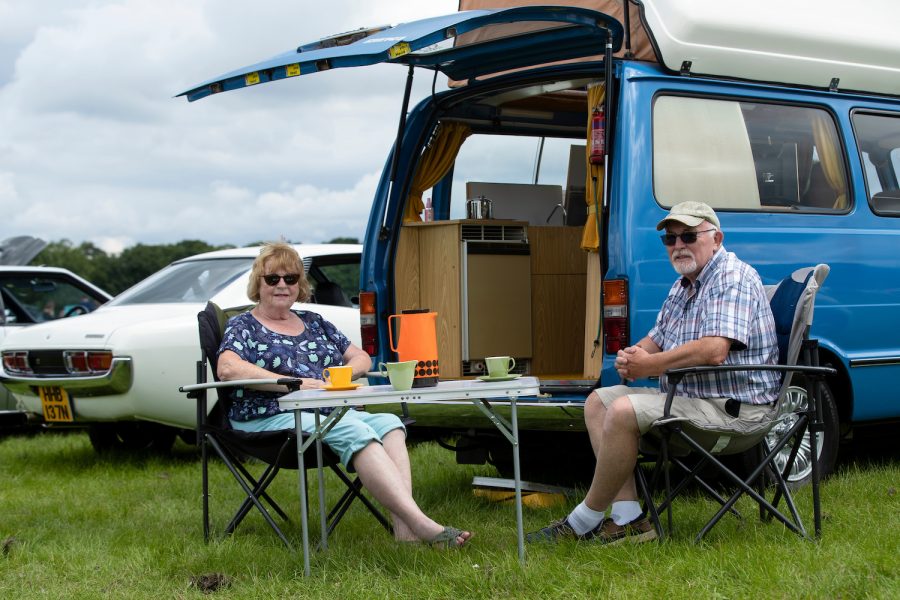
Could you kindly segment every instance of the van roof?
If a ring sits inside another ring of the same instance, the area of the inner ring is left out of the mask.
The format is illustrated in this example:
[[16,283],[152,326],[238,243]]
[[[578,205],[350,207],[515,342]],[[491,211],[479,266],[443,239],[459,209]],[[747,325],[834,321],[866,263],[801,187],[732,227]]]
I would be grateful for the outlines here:
[[[900,95],[900,45],[897,40],[896,24],[900,16],[900,5],[893,0],[870,0],[850,5],[844,0],[819,0],[815,2],[786,2],[782,0],[757,0],[753,2],[735,3],[718,0],[642,0],[642,18],[646,21],[664,66],[670,70],[768,82],[794,84],[829,89]],[[585,4],[600,6],[604,1],[596,0]]]

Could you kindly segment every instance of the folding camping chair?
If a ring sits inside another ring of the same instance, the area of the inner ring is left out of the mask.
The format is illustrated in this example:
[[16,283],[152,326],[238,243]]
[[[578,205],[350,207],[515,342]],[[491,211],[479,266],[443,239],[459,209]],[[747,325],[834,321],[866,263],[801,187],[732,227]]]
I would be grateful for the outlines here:
[[[228,382],[207,384],[207,367],[208,363],[217,383],[216,370],[217,354],[228,318],[252,308],[247,306],[224,310],[210,301],[198,316],[201,350],[201,359],[197,364],[197,383],[206,385],[187,394],[197,399],[197,427],[198,443],[201,448],[204,540],[209,541],[210,533],[208,466],[211,448],[221,459],[245,493],[246,497],[225,529],[225,534],[232,534],[254,505],[285,544],[291,549],[290,543],[265,506],[263,500],[284,520],[289,520],[287,515],[268,493],[267,489],[281,469],[298,469],[297,442],[294,429],[251,433],[232,429],[227,415],[231,405],[231,393],[233,386]],[[331,533],[355,499],[359,499],[384,528],[391,532],[391,525],[381,512],[361,492],[362,485],[358,477],[351,479],[338,463],[338,457],[323,445],[323,461],[345,486],[346,490],[329,513],[327,519],[327,533]],[[241,461],[245,456],[261,460],[266,466],[261,475],[255,478]],[[210,387],[217,390],[218,401],[207,416],[207,391]],[[283,378],[272,381],[295,389],[300,386],[297,379]],[[317,460],[308,460],[304,462],[310,469],[317,466]],[[300,500],[308,503],[308,497]]]
[[[813,505],[816,537],[821,533],[821,514],[819,494],[818,435],[822,433],[820,382],[825,375],[834,375],[835,369],[818,366],[817,341],[809,339],[816,293],[829,272],[828,264],[798,269],[776,286],[766,286],[775,320],[779,347],[779,365],[707,366],[673,369],[666,372],[669,387],[663,416],[640,441],[643,456],[656,456],[656,464],[649,485],[639,465],[635,472],[636,482],[658,533],[664,537],[658,514],[665,509],[667,514],[667,531],[672,532],[672,502],[690,483],[695,482],[721,504],[721,508],[705,525],[696,537],[697,542],[728,512],[740,516],[733,506],[742,495],[749,495],[759,504],[760,518],[774,518],[802,537],[808,537],[787,481],[798,452],[807,437],[811,453]],[[712,428],[707,424],[669,416],[678,385],[686,378],[698,374],[736,370],[773,370],[782,373],[782,381],[772,418],[750,431],[741,431],[725,428]],[[743,479],[717,457],[749,452],[755,452],[756,467]],[[701,474],[707,465],[738,488],[728,499],[723,498],[714,487],[702,479]],[[650,491],[658,486],[660,473],[664,480],[665,497],[661,505],[654,504]],[[670,471],[674,465],[686,475],[673,490]],[[775,492],[771,503],[764,497],[767,478],[774,480]],[[779,470],[773,462],[784,448],[790,451],[783,468]],[[804,376],[804,389],[791,385],[794,373]],[[683,460],[690,453],[699,458],[693,465]],[[783,498],[790,517],[777,508]]]

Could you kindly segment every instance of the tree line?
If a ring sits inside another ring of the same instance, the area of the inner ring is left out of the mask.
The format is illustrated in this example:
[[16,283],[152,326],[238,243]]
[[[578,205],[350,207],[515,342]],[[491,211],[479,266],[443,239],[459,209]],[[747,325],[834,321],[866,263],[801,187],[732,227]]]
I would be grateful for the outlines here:
[[[83,242],[77,245],[66,239],[50,242],[29,264],[66,268],[84,278],[113,295],[116,295],[176,260],[204,252],[236,247],[233,245],[214,245],[198,240],[185,240],[171,244],[138,244],[125,249],[119,254],[110,254],[90,242]],[[356,238],[336,238],[326,243],[359,243]],[[263,242],[257,242],[249,245],[258,245]]]

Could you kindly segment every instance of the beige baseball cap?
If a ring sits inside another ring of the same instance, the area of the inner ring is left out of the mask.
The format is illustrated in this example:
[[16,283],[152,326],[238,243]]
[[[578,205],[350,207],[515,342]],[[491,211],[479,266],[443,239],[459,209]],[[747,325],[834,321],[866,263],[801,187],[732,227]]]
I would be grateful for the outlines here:
[[656,229],[663,230],[667,221],[677,221],[689,227],[695,227],[704,221],[711,223],[720,229],[719,219],[711,207],[705,203],[692,201],[686,201],[675,205],[671,209],[668,215],[657,224]]

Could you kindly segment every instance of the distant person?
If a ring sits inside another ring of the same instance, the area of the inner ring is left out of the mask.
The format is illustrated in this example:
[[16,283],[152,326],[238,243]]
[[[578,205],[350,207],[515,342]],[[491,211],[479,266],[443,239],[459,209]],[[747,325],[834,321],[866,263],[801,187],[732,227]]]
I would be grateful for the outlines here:
[[[372,366],[370,356],[316,312],[291,310],[294,303],[308,301],[311,293],[300,256],[288,243],[273,243],[264,246],[251,268],[248,297],[258,304],[251,310],[228,320],[219,353],[217,373],[221,380],[298,377],[302,380],[302,389],[323,388],[323,370],[329,366],[350,365],[355,379],[365,375]],[[391,414],[348,411],[323,439],[350,471],[356,471],[365,487],[392,515],[395,538],[399,541],[417,541],[441,547],[462,547],[472,537],[470,532],[440,525],[423,513],[413,498],[410,464],[405,442],[406,432],[400,418]],[[271,385],[264,388],[235,390],[229,418],[233,428],[244,431],[262,431],[295,428],[294,411],[282,412],[277,399],[288,391],[284,386]],[[314,416],[310,410],[301,413],[301,428],[308,433],[314,429]]]
[[[658,535],[641,510],[633,475],[637,459],[639,439],[663,413],[668,386],[663,373],[668,369],[701,365],[738,364],[777,364],[778,352],[774,320],[763,285],[755,270],[724,249],[719,219],[711,207],[698,201],[677,203],[656,228],[665,230],[662,240],[675,271],[680,275],[671,288],[653,328],[639,343],[619,351],[614,365],[624,381],[660,376],[659,389],[616,385],[595,390],[587,397],[584,415],[596,460],[593,480],[584,500],[567,516],[527,536],[529,542],[575,539],[604,544],[651,541]],[[702,375],[684,379],[671,406],[671,415],[715,424],[742,421],[757,423],[771,418],[779,386],[779,374],[763,370]]]

